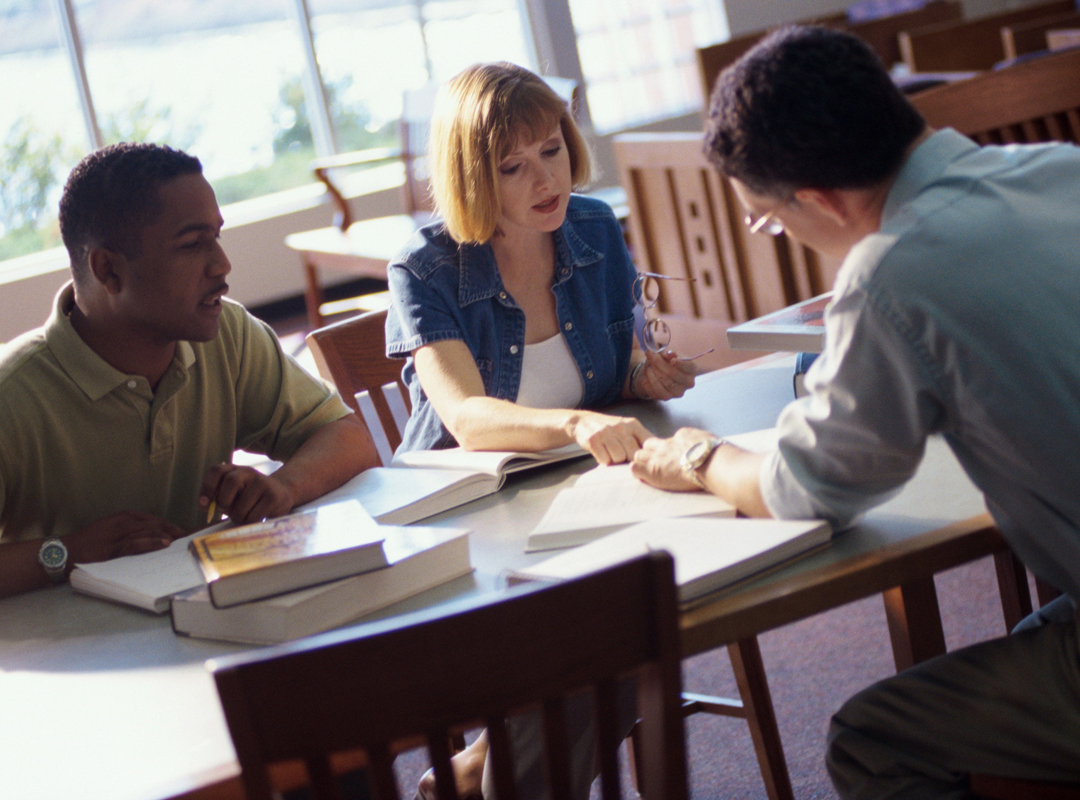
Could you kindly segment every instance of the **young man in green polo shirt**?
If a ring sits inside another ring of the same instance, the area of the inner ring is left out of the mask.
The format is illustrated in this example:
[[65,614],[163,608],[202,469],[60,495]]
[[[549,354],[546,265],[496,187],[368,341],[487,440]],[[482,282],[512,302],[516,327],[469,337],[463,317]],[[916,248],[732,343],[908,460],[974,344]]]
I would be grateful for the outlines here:
[[[71,172],[60,205],[61,232],[71,259],[72,281],[60,290],[47,323],[0,349],[0,596],[27,591],[65,578],[72,565],[158,549],[206,524],[215,511],[242,522],[280,515],[335,488],[369,464],[370,436],[341,400],[284,354],[271,329],[225,298],[231,266],[219,243],[222,220],[213,192],[196,157],[158,145],[120,144],[90,154]],[[230,462],[237,448],[263,453],[285,464],[271,476]]]

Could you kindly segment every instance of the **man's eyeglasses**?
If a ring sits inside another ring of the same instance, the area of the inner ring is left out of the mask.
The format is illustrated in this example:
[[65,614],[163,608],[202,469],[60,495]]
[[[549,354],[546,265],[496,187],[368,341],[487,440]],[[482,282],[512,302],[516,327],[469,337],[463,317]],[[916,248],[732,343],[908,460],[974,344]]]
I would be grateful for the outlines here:
[[777,236],[784,232],[784,227],[782,222],[775,217],[776,212],[787,203],[786,199],[772,209],[755,219],[752,213],[748,212],[744,218],[744,222],[747,226],[750,233],[754,233],[763,232],[772,236]]
[[[694,282],[695,278],[685,278],[645,272],[647,273],[638,273],[633,285],[633,295],[636,303],[642,309],[644,322],[640,335],[641,345],[649,351],[660,353],[667,349],[671,341],[671,330],[665,321],[656,316],[655,309],[660,295],[660,280],[675,280]],[[710,349],[695,356],[679,359],[689,361],[713,352],[714,348]]]

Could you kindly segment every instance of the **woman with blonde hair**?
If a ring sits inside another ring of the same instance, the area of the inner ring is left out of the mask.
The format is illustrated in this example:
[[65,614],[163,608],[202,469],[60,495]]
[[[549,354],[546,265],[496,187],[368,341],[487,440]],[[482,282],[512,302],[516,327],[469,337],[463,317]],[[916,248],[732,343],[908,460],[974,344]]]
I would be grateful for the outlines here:
[[388,356],[408,359],[403,373],[414,408],[403,435],[402,450],[459,446],[473,450],[539,450],[577,442],[604,464],[626,462],[650,434],[637,420],[593,411],[622,398],[663,399],[679,396],[694,383],[694,366],[671,353],[645,353],[634,346],[634,272],[616,219],[607,204],[571,192],[591,179],[590,152],[564,101],[538,76],[511,63],[470,66],[440,89],[433,115],[429,148],[432,192],[439,221],[418,231],[387,270],[392,301],[386,327]]

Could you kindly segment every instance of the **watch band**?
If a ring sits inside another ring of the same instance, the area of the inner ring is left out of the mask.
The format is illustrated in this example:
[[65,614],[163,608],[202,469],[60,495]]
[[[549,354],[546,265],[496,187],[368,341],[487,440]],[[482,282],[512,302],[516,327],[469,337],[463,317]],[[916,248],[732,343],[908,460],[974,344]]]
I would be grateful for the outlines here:
[[696,442],[688,448],[681,461],[683,470],[689,478],[702,489],[707,489],[701,474],[701,470],[707,466],[713,455],[720,446],[724,444],[725,440],[721,438],[712,437]]

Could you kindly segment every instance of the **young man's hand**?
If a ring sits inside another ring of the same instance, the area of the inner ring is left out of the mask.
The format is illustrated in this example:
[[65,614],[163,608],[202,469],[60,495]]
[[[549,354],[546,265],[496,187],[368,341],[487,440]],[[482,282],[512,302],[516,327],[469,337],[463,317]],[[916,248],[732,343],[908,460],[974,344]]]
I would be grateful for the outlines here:
[[151,514],[137,511],[124,511],[112,514],[62,538],[69,554],[69,564],[101,561],[158,550],[168,546],[174,539],[184,536],[186,532],[169,521]]
[[211,502],[234,522],[240,524],[255,522],[289,513],[297,502],[290,486],[272,475],[266,475],[251,467],[224,463],[213,467],[208,471],[200,492],[199,507],[209,512]]

